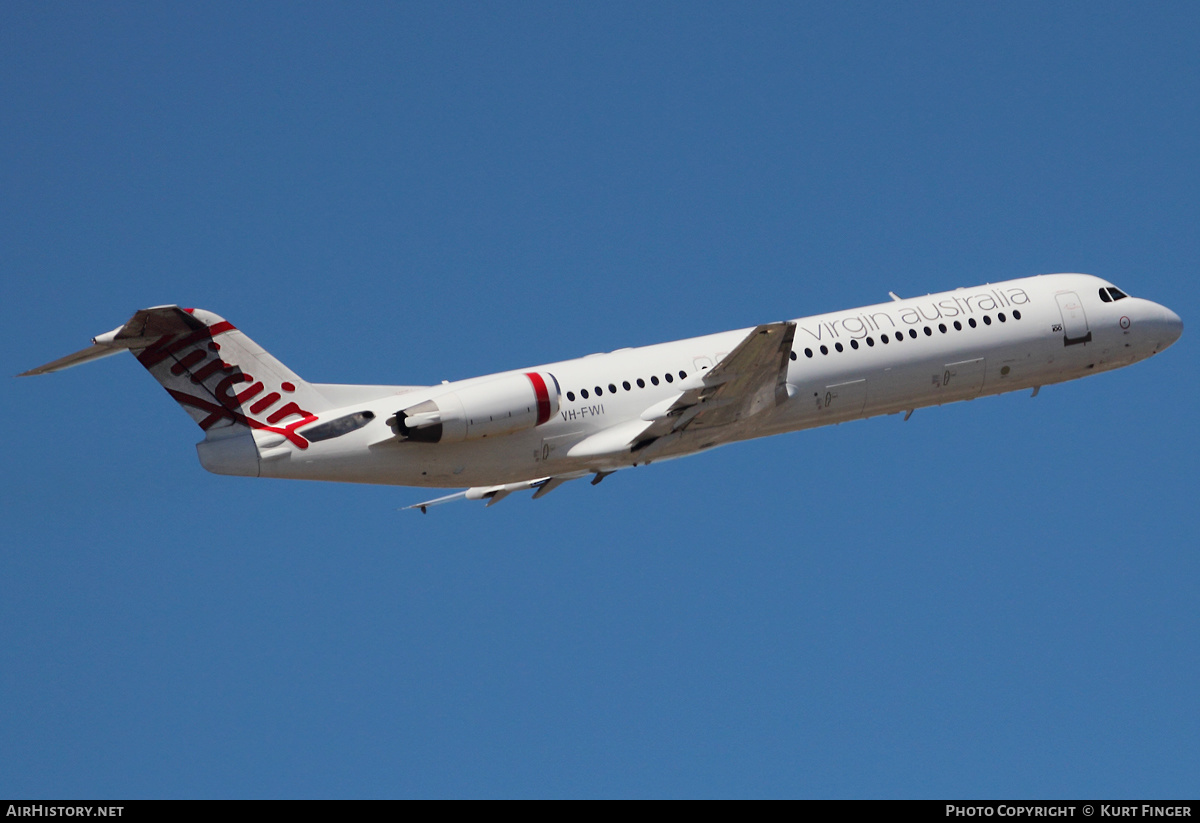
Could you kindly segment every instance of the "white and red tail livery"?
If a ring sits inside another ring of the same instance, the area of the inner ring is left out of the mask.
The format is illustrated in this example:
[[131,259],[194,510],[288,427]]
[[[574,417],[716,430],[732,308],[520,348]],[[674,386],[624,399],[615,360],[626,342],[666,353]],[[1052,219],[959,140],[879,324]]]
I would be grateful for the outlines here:
[[307,383],[223,318],[203,310],[164,306],[140,310],[121,327],[93,339],[93,346],[23,374],[43,374],[129,350],[206,433],[197,447],[204,468],[222,474],[468,489],[412,506],[419,509],[458,498],[494,501],[524,488],[541,497],[567,480],[590,476],[594,484],[616,470],[694,453],[736,441],[878,415],[912,411],[917,408],[1061,382],[1128,365],[1162,351],[1180,337],[1183,322],[1171,310],[1147,300],[1130,297],[1109,282],[1089,275],[1057,273],[852,309],[431,386],[370,386]]

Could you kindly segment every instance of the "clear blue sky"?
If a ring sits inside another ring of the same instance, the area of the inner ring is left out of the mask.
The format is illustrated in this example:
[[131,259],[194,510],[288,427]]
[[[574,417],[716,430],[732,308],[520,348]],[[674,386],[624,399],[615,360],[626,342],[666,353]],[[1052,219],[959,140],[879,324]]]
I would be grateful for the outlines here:
[[1029,396],[1023,393],[753,442],[497,505],[459,504],[421,515],[396,511],[423,491],[208,476],[194,457],[200,432],[129,356],[38,379],[5,379],[0,571],[0,796],[71,797],[662,795],[894,797],[1196,797],[1200,784],[1200,507],[1197,500],[1200,5],[1190,3],[691,3],[5,4],[0,9],[0,222],[5,372],[11,375],[79,348],[144,305],[196,305],[222,313],[308,380],[426,383],[881,301],[1042,272],[1088,271],[1175,309],[1186,322],[1182,340],[1155,360]]

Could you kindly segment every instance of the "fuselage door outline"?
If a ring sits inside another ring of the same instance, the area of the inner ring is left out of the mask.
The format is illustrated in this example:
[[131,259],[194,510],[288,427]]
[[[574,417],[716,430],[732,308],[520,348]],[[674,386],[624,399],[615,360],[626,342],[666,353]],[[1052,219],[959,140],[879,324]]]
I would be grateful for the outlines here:
[[1061,292],[1055,295],[1063,323],[1064,345],[1086,344],[1092,340],[1092,336],[1081,300],[1075,292]]

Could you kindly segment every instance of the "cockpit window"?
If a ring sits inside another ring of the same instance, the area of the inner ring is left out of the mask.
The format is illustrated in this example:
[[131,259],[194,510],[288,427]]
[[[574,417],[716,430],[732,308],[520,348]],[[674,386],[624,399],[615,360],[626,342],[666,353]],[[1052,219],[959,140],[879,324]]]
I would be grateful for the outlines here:
[[318,442],[338,437],[363,427],[375,417],[374,412],[365,411],[344,416],[312,427],[300,433],[311,442]]
[[1099,291],[1100,297],[1103,302],[1113,302],[1128,297],[1125,293],[1114,287],[1102,287]]

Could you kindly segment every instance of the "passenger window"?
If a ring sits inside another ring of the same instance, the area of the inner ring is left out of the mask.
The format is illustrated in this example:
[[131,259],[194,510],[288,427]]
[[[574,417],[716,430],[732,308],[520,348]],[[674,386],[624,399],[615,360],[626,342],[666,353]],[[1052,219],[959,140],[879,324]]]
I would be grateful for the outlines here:
[[655,386],[658,386],[660,381],[658,377],[653,375],[650,379],[652,384]]
[[840,342],[836,342],[838,343],[835,343],[835,348],[839,353],[844,351],[844,347],[843,346]]
[[813,357],[813,353],[811,349],[812,348],[807,348],[806,347],[805,352],[806,357],[811,358]]
[[628,381],[624,381],[622,384],[623,388],[627,391],[631,391],[631,385]]
[[947,332],[947,328],[945,324],[941,323],[938,327],[940,332],[944,334]]
[[639,378],[636,381],[637,386],[640,388],[645,388],[645,382],[643,379]]
[[664,376],[666,380],[668,383],[672,383],[674,379],[671,373],[667,372]]
[[869,347],[873,347],[874,345],[874,341],[872,337],[868,336],[866,339],[866,342]]
[[975,319],[973,318],[969,318],[968,323],[972,328],[976,328],[977,327],[977,323]]
[[851,347],[856,350],[859,348],[859,344],[857,340],[853,338],[850,342]]
[[1014,309],[1012,315],[1013,313],[1013,317],[1016,321],[1021,319],[1021,314],[1019,310]]
[[608,388],[609,392],[614,394],[616,393],[616,389],[615,384],[609,383]]
[[568,391],[566,396],[568,400],[573,402],[575,400],[575,396],[573,392],[572,391]]
[[983,321],[985,325],[991,325],[991,319],[989,315],[985,315],[983,318]]
[[916,339],[918,335],[917,334],[916,330],[910,328],[909,331],[909,335],[912,339]]
[[797,356],[795,351],[791,351],[789,355],[789,357],[791,361],[795,361],[797,360]]
[[962,327],[961,322],[956,320],[953,324],[955,329],[958,331],[962,331]]
[[586,389],[582,389],[580,393],[582,398],[586,400],[589,396],[589,394]]
[[826,355],[829,354],[828,349],[825,345],[821,345],[820,348],[822,355]]

